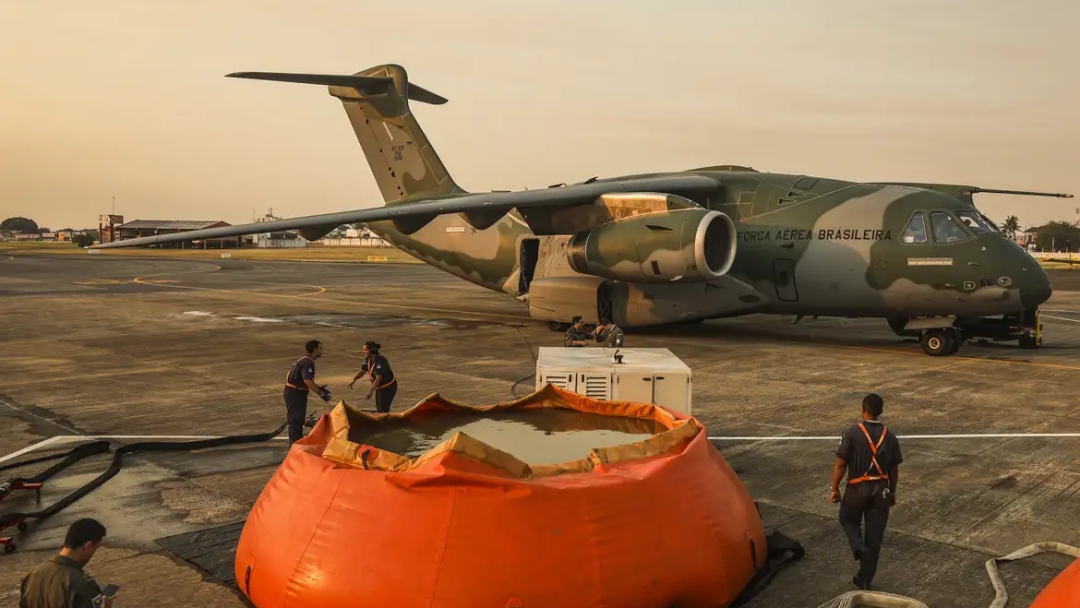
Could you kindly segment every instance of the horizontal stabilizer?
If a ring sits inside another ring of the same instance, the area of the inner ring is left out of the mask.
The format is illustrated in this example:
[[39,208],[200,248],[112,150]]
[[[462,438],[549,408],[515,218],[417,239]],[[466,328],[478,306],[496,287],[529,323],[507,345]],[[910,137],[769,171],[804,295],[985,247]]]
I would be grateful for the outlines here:
[[[394,79],[390,77],[382,77],[351,75],[313,74],[264,72],[239,72],[226,75],[226,77],[321,85],[353,88],[362,94],[375,95],[385,94],[394,83]],[[413,101],[437,105],[445,104],[448,100],[413,83],[408,83],[408,98]]]

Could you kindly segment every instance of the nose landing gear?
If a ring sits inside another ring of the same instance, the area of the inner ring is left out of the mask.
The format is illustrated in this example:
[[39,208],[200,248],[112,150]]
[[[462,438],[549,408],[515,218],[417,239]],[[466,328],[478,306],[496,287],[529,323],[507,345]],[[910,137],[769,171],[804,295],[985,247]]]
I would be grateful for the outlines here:
[[925,353],[931,356],[946,356],[955,354],[963,343],[964,338],[960,331],[953,327],[939,328],[929,329],[923,332],[920,339],[920,343]]

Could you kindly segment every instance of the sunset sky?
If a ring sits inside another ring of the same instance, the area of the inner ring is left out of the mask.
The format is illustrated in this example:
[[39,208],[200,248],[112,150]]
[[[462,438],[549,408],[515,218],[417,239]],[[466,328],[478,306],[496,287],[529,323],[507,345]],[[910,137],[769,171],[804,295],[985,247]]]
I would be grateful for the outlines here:
[[[601,176],[726,164],[855,180],[935,181],[1080,194],[1080,2],[972,0],[698,1],[591,0],[408,2],[233,0],[148,1],[0,0],[0,217],[25,215],[52,229],[94,227],[116,197],[116,211],[127,219],[202,219],[244,223],[270,209],[284,217],[382,205],[382,199],[340,105],[321,87],[223,78],[226,73],[249,70],[348,73],[388,61],[405,66],[412,81],[451,100],[445,106],[414,105],[415,114],[458,184],[473,191],[531,188]],[[1073,219],[1080,200],[979,195],[975,201],[996,222],[1013,213],[1026,225]]]

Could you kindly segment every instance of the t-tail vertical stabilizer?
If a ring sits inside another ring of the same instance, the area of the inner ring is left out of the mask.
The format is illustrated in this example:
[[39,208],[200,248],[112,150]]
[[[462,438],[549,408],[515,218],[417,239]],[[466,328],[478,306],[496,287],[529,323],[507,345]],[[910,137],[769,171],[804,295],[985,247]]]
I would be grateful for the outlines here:
[[251,72],[232,73],[229,77],[324,85],[328,86],[330,94],[341,101],[386,203],[408,197],[430,197],[464,192],[453,180],[410,109],[409,100],[432,104],[444,104],[446,99],[409,82],[406,70],[399,65],[386,64],[369,68],[353,75],[339,75]]

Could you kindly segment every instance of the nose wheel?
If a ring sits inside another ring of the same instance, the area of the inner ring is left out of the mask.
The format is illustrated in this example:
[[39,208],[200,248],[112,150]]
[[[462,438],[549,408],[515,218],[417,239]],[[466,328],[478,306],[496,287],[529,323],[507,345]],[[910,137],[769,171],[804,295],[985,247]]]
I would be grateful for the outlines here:
[[920,340],[921,345],[925,353],[931,356],[946,356],[954,354],[958,351],[964,340],[962,334],[955,328],[937,328],[924,331]]
[[1041,335],[1037,336],[1028,333],[1020,335],[1019,342],[1019,346],[1024,349],[1039,349],[1042,345],[1042,339]]

